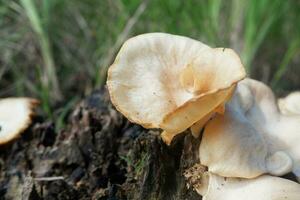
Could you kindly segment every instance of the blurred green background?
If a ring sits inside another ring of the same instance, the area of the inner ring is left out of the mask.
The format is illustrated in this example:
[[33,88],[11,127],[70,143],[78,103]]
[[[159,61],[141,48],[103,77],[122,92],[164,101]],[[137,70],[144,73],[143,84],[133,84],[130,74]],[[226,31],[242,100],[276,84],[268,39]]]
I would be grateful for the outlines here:
[[284,95],[291,91],[300,89],[300,1],[296,0],[171,0],[18,0],[0,0],[0,97],[13,96],[32,96],[40,99],[43,111],[47,115],[61,119],[79,98],[90,93],[94,89],[100,88],[105,82],[106,69],[113,60],[121,44],[129,37],[146,32],[165,32],[183,35],[197,39],[213,47],[231,47],[239,53],[250,77],[260,80],[270,85],[278,95]]

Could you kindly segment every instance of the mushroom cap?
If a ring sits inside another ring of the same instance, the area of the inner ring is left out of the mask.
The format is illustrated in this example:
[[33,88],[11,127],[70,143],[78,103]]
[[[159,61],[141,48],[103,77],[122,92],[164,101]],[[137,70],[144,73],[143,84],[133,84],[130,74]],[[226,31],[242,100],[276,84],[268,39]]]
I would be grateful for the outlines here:
[[280,113],[274,96],[271,90],[267,86],[260,82],[249,79],[245,79],[238,84],[237,90],[228,104],[224,115],[218,115],[208,123],[205,128],[200,146],[200,158],[201,164],[208,166],[209,171],[222,176],[231,177],[253,178],[265,173],[280,176],[292,171],[299,179],[300,175],[300,147],[298,144],[300,140],[300,116],[287,116]]
[[207,180],[202,181],[203,184],[195,188],[197,192],[203,196],[203,200],[241,200],[239,199],[248,200],[252,200],[256,199],[261,200],[298,200],[300,196],[300,184],[283,178],[276,177],[265,175],[252,179],[231,178],[227,178],[216,175],[212,173],[208,173],[206,172],[202,178]]
[[150,33],[140,35],[127,40],[121,48],[114,62],[108,71],[108,75],[107,84],[111,99],[116,108],[130,120],[147,128],[160,128],[164,130],[167,144],[177,134],[188,128],[208,114],[229,98],[237,82],[245,77],[245,70],[239,58],[233,50],[229,49],[219,48],[213,49],[198,41],[185,37],[162,33]]
[[243,115],[236,111],[228,105],[224,116],[218,115],[206,125],[202,138],[199,152],[201,164],[208,166],[208,170],[221,176],[251,178],[256,177],[266,172],[265,159],[268,152],[267,146],[262,135],[258,134],[256,130],[247,120]]
[[38,103],[38,101],[34,99],[28,98],[3,98],[5,99],[0,99],[0,145],[3,144],[7,143],[12,140],[19,136],[30,124],[31,122],[31,118],[33,114],[33,109]]
[[281,112],[281,113],[286,114],[295,114],[300,115],[300,92],[298,91],[299,92],[294,92],[285,97],[278,100],[278,105]]

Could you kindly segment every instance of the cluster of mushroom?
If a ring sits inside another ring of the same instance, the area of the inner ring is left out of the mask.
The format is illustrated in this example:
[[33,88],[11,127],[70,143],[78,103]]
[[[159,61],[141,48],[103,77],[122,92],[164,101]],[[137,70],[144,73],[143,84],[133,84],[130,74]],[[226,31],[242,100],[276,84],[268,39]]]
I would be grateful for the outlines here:
[[[249,199],[272,200],[286,199],[293,200],[300,200],[300,185],[292,181],[279,177],[292,171],[300,182],[300,117],[300,109],[296,112],[291,102],[296,102],[299,108],[297,101],[289,97],[280,101],[280,111],[272,92],[267,86],[260,82],[246,78],[246,73],[238,55],[232,49],[222,48],[212,48],[198,41],[185,37],[162,33],[150,33],[133,37],[125,42],[108,72],[107,86],[110,94],[111,100],[115,107],[131,121],[141,125],[146,128],[159,128],[163,130],[161,136],[166,144],[170,144],[174,136],[190,128],[193,135],[201,140],[199,151],[201,165],[207,166],[207,170],[201,173],[201,184],[194,185],[197,192],[203,196],[205,200]],[[203,129],[202,138],[198,137]]]
[[19,97],[17,98],[6,98],[0,99],[0,145],[6,144],[16,138],[30,125],[32,117],[34,108],[37,106],[38,102],[37,100],[31,98]]

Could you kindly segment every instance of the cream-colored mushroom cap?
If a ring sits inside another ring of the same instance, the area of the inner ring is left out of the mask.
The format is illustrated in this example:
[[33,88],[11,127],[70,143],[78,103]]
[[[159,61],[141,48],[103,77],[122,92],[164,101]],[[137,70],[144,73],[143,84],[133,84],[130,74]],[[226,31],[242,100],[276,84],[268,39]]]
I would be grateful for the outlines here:
[[231,178],[227,178],[223,177],[210,173],[206,173],[202,178],[207,179],[202,181],[203,184],[195,188],[198,193],[203,196],[203,200],[299,200],[300,196],[300,184],[283,178],[276,177],[265,175],[252,179]]
[[224,48],[218,48],[214,49],[198,41],[185,37],[162,33],[150,33],[134,37],[126,41],[120,50],[113,64],[109,69],[108,74],[107,84],[111,99],[116,108],[131,121],[139,124],[147,128],[159,128],[164,129],[163,138],[166,143],[170,143],[173,137],[191,126],[209,114],[214,110],[222,106],[232,93],[237,82],[245,77],[245,73],[244,68],[239,58],[233,50]]
[[38,103],[38,101],[34,99],[28,98],[3,98],[5,99],[0,99],[0,145],[8,142],[19,136],[30,124],[31,122],[31,118],[33,113],[33,109]]
[[299,179],[300,175],[300,116],[289,116],[281,114],[277,106],[275,98],[271,90],[267,86],[260,82],[249,79],[245,79],[238,84],[237,89],[227,106],[224,115],[218,115],[208,123],[205,128],[200,146],[200,156],[201,164],[208,166],[209,171],[222,176],[229,177],[234,177],[253,178],[265,173],[269,173],[277,176],[285,174],[292,171]]
[[278,103],[280,111],[284,114],[295,114],[300,115],[300,92],[293,92],[287,96],[278,100]]

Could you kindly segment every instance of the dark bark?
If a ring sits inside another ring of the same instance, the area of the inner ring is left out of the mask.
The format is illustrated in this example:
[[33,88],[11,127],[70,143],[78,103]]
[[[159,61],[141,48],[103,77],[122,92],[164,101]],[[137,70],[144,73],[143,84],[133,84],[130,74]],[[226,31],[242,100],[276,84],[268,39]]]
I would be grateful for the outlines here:
[[[65,129],[55,133],[55,124],[36,119],[32,126],[17,140],[1,148],[0,157],[0,199],[45,199],[49,200],[56,199],[100,199],[119,200],[123,199],[144,200],[161,199],[165,200],[202,199],[197,193],[186,187],[186,182],[183,176],[183,171],[198,162],[198,151],[199,141],[187,133],[180,134],[169,147],[162,142],[157,130],[146,130],[129,122],[116,111],[110,103],[107,92],[103,91],[95,91],[92,95],[76,106],[70,116]],[[44,179],[46,177],[51,177],[51,179]]]

